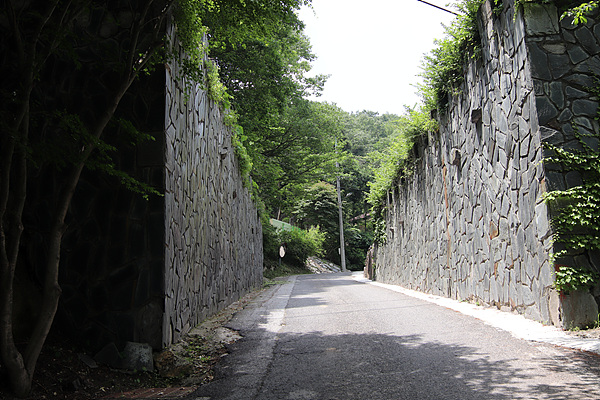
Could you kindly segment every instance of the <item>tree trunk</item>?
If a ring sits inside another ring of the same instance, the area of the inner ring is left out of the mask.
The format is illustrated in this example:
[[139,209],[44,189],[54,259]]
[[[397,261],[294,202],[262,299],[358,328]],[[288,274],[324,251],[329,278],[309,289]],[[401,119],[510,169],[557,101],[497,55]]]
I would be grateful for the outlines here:
[[32,41],[23,36],[18,24],[18,18],[10,1],[6,4],[14,41],[19,68],[17,74],[21,83],[15,103],[17,107],[14,119],[7,130],[1,133],[2,157],[0,175],[2,182],[0,190],[0,356],[9,376],[13,392],[19,397],[26,397],[31,390],[33,372],[28,367],[26,361],[14,342],[13,331],[13,313],[14,279],[23,229],[22,216],[25,205],[27,184],[27,155],[29,140],[31,95],[35,84],[34,77],[39,67],[36,63],[36,46],[42,30],[55,9],[57,2],[51,3],[46,14],[34,31]]
[[[54,220],[48,238],[48,252],[45,273],[41,311],[25,352],[24,365],[29,379],[28,386],[30,391],[31,382],[39,356],[51,327],[57,310],[61,293],[61,289],[58,281],[62,238],[66,228],[65,219],[82,172],[89,157],[95,149],[95,145],[90,145],[82,151],[80,162],[74,166],[65,183],[60,195],[54,214]],[[90,131],[96,138],[100,138],[115,112],[121,99],[133,82],[133,78],[128,78],[122,84],[119,90],[115,95],[100,119]]]
[[[23,397],[27,395],[31,388],[31,375],[25,366],[23,358],[16,346],[14,341],[12,324],[13,318],[13,298],[14,290],[13,285],[15,272],[23,227],[21,219],[26,199],[27,167],[26,151],[24,147],[15,143],[15,139],[9,136],[7,149],[3,154],[2,171],[2,203],[0,207],[0,251],[1,255],[0,270],[0,354],[8,372],[14,393],[18,396]],[[18,136],[21,140],[26,142],[29,126],[27,117],[22,120]],[[24,104],[25,115],[28,115],[28,105]],[[15,178],[13,182],[10,178]]]
[[[34,85],[34,78],[53,49],[40,57],[36,45],[40,40],[41,32],[56,10],[59,0],[53,0],[31,38],[21,33],[19,21],[11,2],[7,1],[7,12],[18,60],[18,77],[20,82],[18,98],[14,104],[18,106],[9,130],[1,132],[0,141],[0,329],[0,361],[8,373],[12,389],[17,396],[24,397],[30,393],[36,364],[53,322],[57,310],[61,292],[58,280],[62,238],[65,231],[65,219],[83,169],[96,146],[91,142],[80,151],[79,157],[63,184],[54,212],[48,239],[48,251],[44,273],[43,294],[40,314],[25,350],[22,354],[15,344],[13,333],[13,285],[23,227],[22,216],[26,198],[28,149],[31,96]],[[146,15],[152,2],[149,2],[137,24],[136,33],[131,41],[130,59],[125,69],[130,71],[122,79],[119,86],[100,117],[87,132],[99,140],[113,116],[123,96],[159,46],[141,51],[137,48],[140,31],[146,22]],[[72,20],[83,7],[83,3],[70,13],[68,7],[61,9],[59,19],[61,26],[67,26],[67,16]],[[160,18],[161,25],[168,11],[163,8]],[[133,58],[140,54],[146,54],[143,60]],[[57,31],[56,38],[60,36]]]

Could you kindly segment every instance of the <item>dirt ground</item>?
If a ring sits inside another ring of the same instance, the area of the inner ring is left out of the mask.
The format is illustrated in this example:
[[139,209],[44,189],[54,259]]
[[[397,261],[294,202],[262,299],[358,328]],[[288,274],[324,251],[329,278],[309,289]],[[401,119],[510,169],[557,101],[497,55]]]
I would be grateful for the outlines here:
[[[213,367],[220,358],[227,356],[227,345],[241,338],[236,332],[222,326],[262,292],[258,290],[248,295],[198,326],[181,341],[170,348],[154,355],[156,371],[152,372],[133,373],[109,368],[103,365],[94,366],[91,358],[73,348],[70,343],[51,338],[40,356],[35,374],[31,395],[25,399],[79,400],[128,398],[135,397],[122,394],[141,388],[194,388],[213,380]],[[16,400],[9,392],[8,382],[0,380],[0,400]]]
[[600,339],[600,327],[598,328],[590,329],[566,331],[567,335],[574,336],[583,338],[587,338]]

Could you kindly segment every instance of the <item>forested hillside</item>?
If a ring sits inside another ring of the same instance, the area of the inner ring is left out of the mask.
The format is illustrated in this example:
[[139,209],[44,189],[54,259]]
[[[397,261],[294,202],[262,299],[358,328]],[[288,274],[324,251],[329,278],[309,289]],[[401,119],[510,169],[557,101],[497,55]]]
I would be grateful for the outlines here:
[[[209,54],[215,61],[221,81],[227,89],[224,98],[230,108],[235,126],[238,154],[246,168],[256,199],[262,210],[265,229],[265,251],[267,258],[276,259],[278,244],[283,241],[268,224],[268,218],[284,220],[302,228],[318,227],[317,252],[335,262],[340,263],[338,213],[335,186],[337,176],[341,176],[341,184],[349,264],[354,268],[362,268],[365,254],[372,240],[372,228],[367,216],[369,207],[367,203],[368,183],[386,150],[400,133],[399,116],[390,114],[382,115],[372,111],[346,112],[333,104],[308,100],[309,95],[318,96],[328,76],[310,76],[311,63],[314,59],[309,41],[303,33],[303,25],[294,14],[288,14],[289,22],[261,32],[261,35],[248,35],[238,42],[210,41]],[[212,36],[218,37],[229,17],[210,10],[203,20]]]

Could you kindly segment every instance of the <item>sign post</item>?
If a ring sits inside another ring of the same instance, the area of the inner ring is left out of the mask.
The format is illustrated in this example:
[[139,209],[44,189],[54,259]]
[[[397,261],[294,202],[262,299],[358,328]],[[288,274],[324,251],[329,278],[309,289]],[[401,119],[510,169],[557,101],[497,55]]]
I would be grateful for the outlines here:
[[283,245],[281,245],[279,251],[279,267],[281,267],[282,259],[285,255],[285,246]]

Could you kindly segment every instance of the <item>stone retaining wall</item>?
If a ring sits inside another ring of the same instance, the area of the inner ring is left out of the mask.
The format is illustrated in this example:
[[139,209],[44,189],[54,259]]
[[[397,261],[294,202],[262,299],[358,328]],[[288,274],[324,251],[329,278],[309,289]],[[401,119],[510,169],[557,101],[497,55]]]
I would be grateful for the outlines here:
[[[62,248],[60,281],[63,291],[55,328],[63,336],[70,336],[94,351],[113,341],[120,348],[127,341],[148,343],[156,349],[171,344],[206,317],[222,309],[262,283],[262,226],[248,189],[243,186],[231,140],[232,131],[223,121],[223,112],[197,84],[184,93],[176,64],[172,63],[133,86],[121,102],[118,116],[131,120],[138,129],[154,136],[155,140],[136,147],[117,141],[119,150],[118,167],[140,180],[156,187],[165,197],[150,195],[149,201],[128,190],[115,179],[92,170],[84,173],[70,209],[68,230],[65,235]],[[38,203],[38,213],[45,215],[51,202],[45,197],[54,176],[44,176],[31,192],[30,201]],[[27,240],[29,258],[38,257],[44,242],[36,236]],[[111,131],[108,138],[120,138],[121,131]],[[92,85],[96,76],[87,73],[85,79],[90,80]],[[107,24],[114,23],[114,18],[106,13]]]
[[209,99],[207,92],[198,85],[185,86],[179,77],[179,66],[172,62],[167,69],[166,100],[166,175],[165,208],[166,241],[165,256],[165,307],[163,323],[163,346],[176,341],[192,327],[262,284],[263,255],[262,248],[262,226],[248,189],[244,187],[231,139],[232,131],[224,122],[224,115],[218,104]]
[[[461,94],[452,97],[447,111],[439,117],[440,131],[421,139],[415,148],[416,163],[414,173],[402,180],[388,196],[387,211],[387,242],[376,249],[376,279],[455,299],[468,299],[514,310],[536,320],[561,324],[561,320],[560,306],[552,286],[554,266],[549,257],[552,250],[550,216],[541,196],[544,191],[576,184],[581,178],[570,173],[548,168],[542,162],[543,154],[542,143],[547,140],[557,144],[574,145],[571,123],[598,134],[598,122],[593,120],[598,101],[585,91],[600,68],[598,52],[598,25],[591,22],[576,29],[567,26],[568,21],[558,23],[558,12],[554,6],[525,3],[524,19],[521,12],[514,18],[513,1],[504,1],[505,10],[495,16],[488,1],[482,5],[479,15],[483,51],[481,59],[471,62],[466,68]],[[589,264],[588,256],[582,254],[580,262]]]

